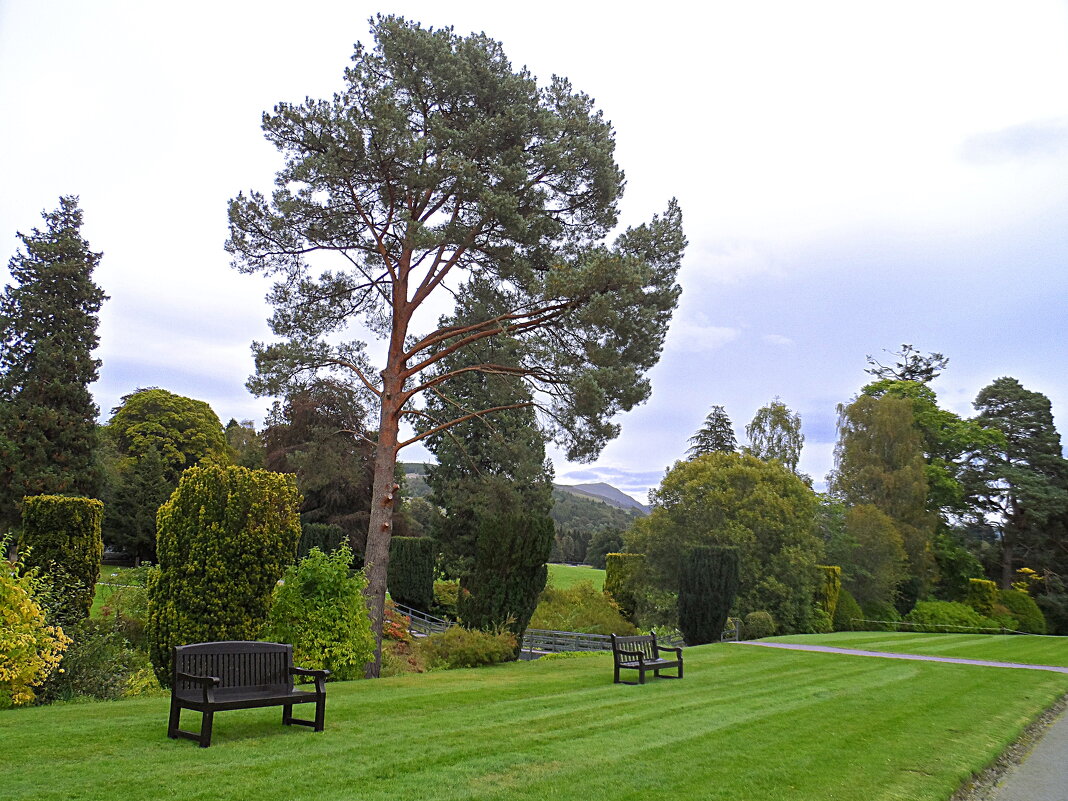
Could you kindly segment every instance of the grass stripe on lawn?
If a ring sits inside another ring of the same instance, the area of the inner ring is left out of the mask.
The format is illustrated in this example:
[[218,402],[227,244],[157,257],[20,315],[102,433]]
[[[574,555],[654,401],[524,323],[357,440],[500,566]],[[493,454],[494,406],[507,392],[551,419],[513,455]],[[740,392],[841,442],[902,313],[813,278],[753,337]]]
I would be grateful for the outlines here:
[[[21,709],[0,714],[0,742],[4,742],[5,768],[0,775],[0,797],[7,799],[370,799],[574,799],[584,801],[667,798],[743,801],[810,801],[895,799],[942,801],[973,772],[982,769],[1039,714],[1068,689],[1068,675],[714,645],[686,650],[686,678],[681,681],[653,680],[643,687],[612,685],[609,655],[329,685],[326,733],[281,727],[279,708],[217,713],[212,748],[166,739],[167,698]],[[184,718],[187,729],[199,718]]]

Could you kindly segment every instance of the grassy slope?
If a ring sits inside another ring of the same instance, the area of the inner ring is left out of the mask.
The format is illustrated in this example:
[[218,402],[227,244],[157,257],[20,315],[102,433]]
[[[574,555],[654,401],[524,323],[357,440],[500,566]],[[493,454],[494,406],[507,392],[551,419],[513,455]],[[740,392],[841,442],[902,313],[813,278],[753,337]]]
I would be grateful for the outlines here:
[[957,658],[975,659],[1068,667],[1068,638],[1020,635],[970,635],[914,633],[856,632],[841,632],[828,635],[797,635],[767,638],[771,641],[795,643],[816,642],[821,645],[863,650],[921,654]]
[[0,713],[0,741],[9,744],[0,778],[0,797],[13,800],[156,798],[205,799],[522,799],[645,799],[649,797],[743,801],[945,800],[967,776],[988,764],[1032,719],[1068,689],[1068,675],[794,652],[732,645],[711,645],[687,650],[684,681],[651,680],[645,687],[612,685],[609,655],[330,685],[326,733],[280,727],[278,708],[217,714],[214,745],[207,750],[165,737],[167,698],[24,709]]
[[579,582],[584,581],[592,582],[596,589],[603,590],[605,575],[605,571],[591,567],[559,564],[548,564],[549,581],[553,586],[561,589],[569,587]]

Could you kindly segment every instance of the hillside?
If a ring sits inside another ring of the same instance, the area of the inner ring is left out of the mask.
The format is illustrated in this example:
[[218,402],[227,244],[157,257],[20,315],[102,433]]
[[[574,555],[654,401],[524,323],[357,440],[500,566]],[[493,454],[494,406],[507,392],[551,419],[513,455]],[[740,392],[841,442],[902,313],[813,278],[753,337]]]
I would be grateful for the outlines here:
[[648,507],[611,485],[603,482],[572,485],[553,484],[555,489],[578,496],[591,498],[628,511],[636,510],[643,516],[651,512]]

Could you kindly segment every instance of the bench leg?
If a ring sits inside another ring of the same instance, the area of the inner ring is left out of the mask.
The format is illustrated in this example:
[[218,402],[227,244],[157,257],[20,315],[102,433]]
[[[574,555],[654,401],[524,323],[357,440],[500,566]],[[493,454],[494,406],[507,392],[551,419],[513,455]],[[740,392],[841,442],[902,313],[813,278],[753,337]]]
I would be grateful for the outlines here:
[[616,684],[620,683],[620,669],[617,664],[614,669],[614,683]]
[[324,731],[325,725],[325,694],[316,701],[316,710],[314,731],[319,732]]
[[202,714],[202,722],[199,742],[200,748],[206,748],[210,746],[212,734],[213,722],[213,711],[204,711]]
[[293,721],[292,712],[292,704],[283,705],[283,710],[282,721],[283,725],[292,725]]
[[180,718],[181,708],[173,698],[170,705],[170,710],[167,736],[172,739],[177,739],[179,736],[178,732],[180,727]]

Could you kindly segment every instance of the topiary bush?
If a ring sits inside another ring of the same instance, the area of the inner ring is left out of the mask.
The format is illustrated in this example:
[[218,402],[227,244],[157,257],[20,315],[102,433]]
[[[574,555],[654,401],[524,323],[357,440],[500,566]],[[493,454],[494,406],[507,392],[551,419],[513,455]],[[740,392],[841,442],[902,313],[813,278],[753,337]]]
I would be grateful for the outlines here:
[[997,621],[980,615],[970,606],[957,602],[935,601],[923,601],[917,603],[913,610],[905,616],[903,630],[930,632],[971,633],[978,631],[989,633],[999,632],[1001,627]]
[[27,569],[37,569],[39,577],[52,587],[54,604],[49,610],[49,620],[63,626],[72,626],[88,616],[92,604],[103,551],[101,528],[103,504],[97,499],[42,495],[26,497],[23,502],[22,527],[19,549]]
[[744,619],[742,629],[742,638],[748,640],[759,639],[774,635],[776,630],[776,624],[772,616],[769,612],[762,610],[759,610],[748,613]]
[[529,624],[530,628],[609,635],[613,633],[621,635],[637,634],[637,628],[621,614],[619,607],[609,596],[595,588],[590,581],[582,581],[562,590],[551,586],[545,588]]
[[996,583],[985,579],[969,578],[966,603],[982,616],[991,617],[995,614],[995,606],[998,602],[998,591]]
[[863,611],[851,593],[843,587],[840,592],[832,623],[834,631],[852,631],[858,626],[862,625],[861,621],[864,617]]
[[390,541],[390,554],[388,568],[388,588],[390,596],[396,602],[425,612],[430,610],[434,603],[434,591],[435,541],[426,537],[401,537],[393,536]]
[[445,632],[433,634],[419,641],[416,648],[427,670],[431,670],[476,667],[501,663],[514,659],[519,646],[515,635],[509,631],[500,631],[495,633],[452,626]]
[[740,573],[738,549],[726,546],[694,546],[685,552],[680,566],[678,611],[679,627],[688,645],[696,645],[719,641],[738,589]]
[[633,621],[639,605],[640,589],[639,591],[640,578],[645,568],[645,558],[643,554],[629,553],[607,553],[605,557],[605,577],[604,590],[618,605],[623,615]]
[[[24,573],[20,562],[11,570],[5,561],[0,567],[0,710],[32,703],[36,697],[35,690],[59,667],[64,651],[72,641],[59,627],[48,625],[44,612],[34,597],[34,578],[32,572]],[[0,555],[6,554],[8,543],[7,538],[0,538]]]
[[815,602],[825,612],[829,620],[833,620],[842,590],[841,567],[834,565],[817,565],[817,569],[820,571],[821,581],[817,584]]
[[256,639],[267,619],[276,583],[295,558],[300,532],[298,512],[301,500],[293,475],[236,467],[192,467],[184,473],[174,494],[160,509],[157,520],[157,550],[160,567],[149,578],[148,629],[151,662],[162,686],[170,686],[172,646],[207,641]]
[[329,555],[314,547],[308,556],[288,568],[276,589],[267,622],[261,635],[262,639],[292,644],[294,661],[298,666],[332,670],[332,679],[345,680],[362,677],[364,665],[374,659],[375,643],[363,594],[367,580],[361,571],[350,575],[351,549],[342,545]]
[[1041,610],[1034,599],[1028,593],[1014,589],[1010,590],[1001,590],[998,595],[999,601],[1010,613],[1017,622],[1017,628],[1025,633],[1047,634],[1047,624]]

